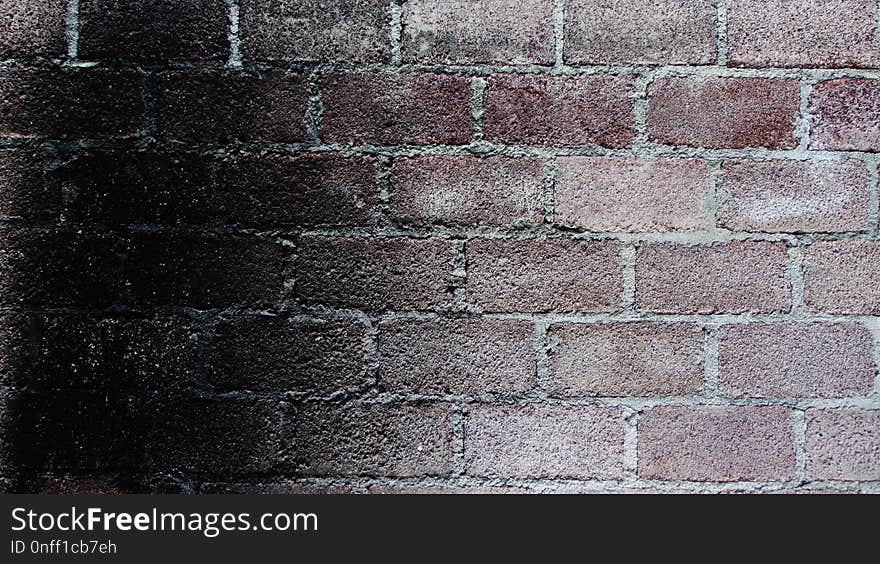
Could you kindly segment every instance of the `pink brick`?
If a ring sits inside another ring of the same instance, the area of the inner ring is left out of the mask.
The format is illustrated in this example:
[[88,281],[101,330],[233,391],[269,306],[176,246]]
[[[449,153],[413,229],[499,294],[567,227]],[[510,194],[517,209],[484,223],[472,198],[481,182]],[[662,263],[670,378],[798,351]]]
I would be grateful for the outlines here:
[[460,76],[426,73],[339,73],[323,76],[320,81],[324,110],[321,125],[321,134],[326,142],[343,143],[392,145],[405,144],[421,145],[434,144],[468,144],[471,139],[471,124],[470,105],[471,91],[469,79]]
[[555,479],[619,479],[622,475],[623,415],[620,409],[588,406],[538,405],[474,405],[465,423],[465,455],[468,474],[496,478]]
[[799,82],[793,79],[731,78],[714,77],[702,80],[692,78],[672,77],[657,79],[649,85],[648,133],[651,140],[659,143],[712,148],[733,148],[760,147],[778,149],[795,148],[794,130],[799,108]]
[[449,242],[437,239],[377,238],[357,238],[306,236],[301,239],[296,264],[296,292],[299,298],[306,302],[372,310],[385,309],[430,309],[448,304],[451,298],[450,281],[452,266],[452,251]]
[[549,64],[553,62],[554,50],[553,21],[553,0],[483,0],[479,2],[468,0],[447,0],[443,2],[432,0],[410,0],[403,5],[403,58],[407,62],[450,64],[496,63],[506,65],[529,64]]
[[488,79],[485,95],[484,134],[485,140],[516,145],[567,146],[599,145],[617,148],[626,146],[634,139],[634,106],[631,96],[633,89],[633,79],[629,77],[598,75],[555,77],[535,75],[512,75],[494,75]]
[[857,159],[809,161],[781,160],[755,161],[743,159],[735,159],[723,163],[723,173],[718,188],[720,199],[718,219],[720,225],[731,230],[757,232],[841,232],[862,231],[868,228],[869,187],[870,177],[864,164]]
[[455,394],[517,394],[531,389],[535,383],[535,355],[532,343],[533,325],[529,322],[509,320],[474,319],[402,320],[381,324],[379,336],[379,384],[389,392],[407,394]]
[[865,326],[854,324],[781,322],[777,323],[753,323],[722,326],[719,356],[721,389],[723,394],[738,397],[766,397],[777,398],[862,396],[871,392],[874,381],[875,367],[872,358],[872,338]]
[[671,406],[648,409],[638,420],[638,468],[640,478],[667,480],[717,481],[748,481],[787,480],[794,476],[795,457],[790,410],[782,407],[716,406]]
[[638,232],[695,231],[709,228],[710,222],[703,205],[708,189],[708,171],[704,162],[696,159],[647,159],[616,157],[558,157],[555,204],[555,222],[565,226],[580,228],[595,232]]
[[62,56],[66,54],[67,46],[65,33],[68,4],[62,0],[0,0],[0,58],[44,56]]
[[467,156],[426,156],[422,157],[396,159],[393,165],[389,194],[389,203],[394,219],[403,224],[429,225],[433,224],[488,225],[539,224],[543,220],[544,179],[542,161],[533,158],[515,159],[501,157],[479,158]]
[[790,289],[787,252],[783,243],[736,241],[728,243],[696,246],[668,243],[643,245],[637,250],[636,265],[636,302],[639,310],[663,313],[765,313],[789,310]]
[[618,244],[612,241],[548,240],[492,240],[474,239],[467,243],[466,253],[468,266],[467,294],[469,303],[474,307],[487,311],[562,312],[610,312],[619,310],[621,283],[618,261]]
[[602,2],[591,0],[566,0],[565,59],[568,64],[709,64],[716,59],[715,32],[716,7],[714,0],[614,0]]
[[727,29],[729,48],[729,64],[736,66],[763,67],[769,66],[796,67],[874,67],[880,64],[880,35],[877,28],[877,2],[873,0],[818,1],[814,0],[727,0]]
[[703,339],[702,330],[695,324],[636,322],[632,323],[585,324],[563,323],[550,326],[548,338],[550,345],[547,355],[550,373],[549,384],[550,393],[557,396],[675,396],[695,393],[701,388],[703,379],[702,355]]
[[330,3],[319,0],[240,0],[240,30],[243,56],[248,60],[380,62],[385,60],[390,56],[388,4],[387,0],[334,0]]
[[808,111],[811,116],[810,141],[810,149],[838,150],[873,151],[880,150],[880,80],[844,78],[822,82],[813,86]]
[[804,301],[809,311],[829,313],[877,314],[880,310],[880,243],[871,241],[820,241],[807,246],[804,250],[803,272],[804,276]]
[[880,480],[880,411],[866,411],[854,409],[813,409],[806,412],[806,436],[807,472],[812,478],[835,480]]
[[412,476],[445,474],[452,469],[452,452],[450,406],[441,404],[404,405],[386,404],[341,407],[332,405],[305,404],[298,409],[295,417],[297,458],[301,461],[301,472],[306,475],[357,475]]

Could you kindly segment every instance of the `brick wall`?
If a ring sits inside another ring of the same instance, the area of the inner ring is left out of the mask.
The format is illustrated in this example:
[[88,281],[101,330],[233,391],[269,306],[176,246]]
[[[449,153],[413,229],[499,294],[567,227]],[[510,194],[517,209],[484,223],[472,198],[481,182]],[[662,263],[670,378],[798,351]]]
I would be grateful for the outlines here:
[[880,148],[880,18],[876,0],[185,0],[0,0],[0,481],[11,491],[335,492],[880,491],[880,239],[878,235],[878,152]]

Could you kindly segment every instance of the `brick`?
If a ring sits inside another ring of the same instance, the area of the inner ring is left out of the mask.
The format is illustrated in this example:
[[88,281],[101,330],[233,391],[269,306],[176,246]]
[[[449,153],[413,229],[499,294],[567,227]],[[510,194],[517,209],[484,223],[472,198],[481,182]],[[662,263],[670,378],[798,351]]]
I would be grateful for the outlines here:
[[58,196],[44,184],[44,157],[39,151],[30,149],[0,149],[0,217],[12,219],[37,219],[54,215],[52,212],[58,208]]
[[744,241],[697,246],[671,243],[645,244],[638,248],[636,258],[636,303],[639,310],[661,313],[764,313],[788,311],[791,289],[787,271],[788,261],[786,248],[783,243]]
[[12,388],[23,386],[33,377],[38,345],[40,336],[38,320],[31,316],[17,313],[5,313],[0,315],[0,386]]
[[873,386],[875,368],[872,358],[872,337],[864,326],[852,324],[822,323],[792,323],[782,322],[726,325],[722,327],[720,349],[720,384],[724,394],[737,397],[771,397],[776,398],[861,396],[870,393]]
[[180,223],[199,224],[215,221],[218,212],[212,200],[214,191],[210,160],[195,154],[145,151],[137,152],[100,150],[77,153],[64,161],[57,172],[63,199],[63,214],[66,221],[114,224],[176,224]]
[[0,0],[0,58],[44,56],[49,57],[60,57],[66,55],[67,51],[66,29],[67,3],[60,0]]
[[614,148],[626,147],[634,138],[634,107],[631,95],[634,83],[630,77],[595,75],[556,77],[536,75],[511,75],[489,76],[485,93],[484,136],[488,141],[512,144],[547,146],[573,146],[598,145]]
[[784,481],[794,477],[795,457],[790,410],[784,407],[720,406],[664,406],[646,410],[638,420],[638,477],[648,479],[730,482],[735,481]]
[[543,218],[544,181],[542,162],[537,159],[515,159],[500,157],[479,158],[467,156],[424,156],[423,157],[396,159],[393,164],[389,192],[389,204],[393,218],[403,224],[428,225],[436,224],[504,226],[518,224],[540,224]]
[[304,154],[296,156],[276,155],[237,155],[223,163],[221,175],[225,184],[224,199],[229,222],[247,225],[285,225],[308,226],[327,225],[366,226],[375,225],[380,217],[377,160],[373,157],[344,157],[338,154]]
[[328,405],[311,404],[302,406],[296,414],[296,437],[297,453],[303,475],[376,475],[401,477],[445,474],[452,470],[451,410],[447,404],[425,404],[415,405],[381,404],[343,407]]
[[517,394],[531,389],[535,384],[535,354],[531,343],[533,328],[532,323],[512,320],[461,319],[417,320],[402,319],[381,324],[378,339],[380,385],[389,392],[403,394],[458,395]]
[[549,372],[548,392],[555,396],[681,396],[698,392],[702,386],[703,376],[702,356],[703,338],[702,330],[696,324],[636,322],[599,324],[560,323],[550,326],[548,331],[549,347],[547,353]]
[[270,70],[260,73],[249,73],[241,71],[167,71],[159,75],[158,110],[158,132],[163,137],[192,141],[225,142],[234,140],[261,142],[296,142],[305,139],[305,117],[308,104],[307,82],[303,75],[276,70]]
[[638,232],[697,231],[709,228],[708,215],[703,207],[709,184],[707,167],[702,160],[670,158],[646,159],[619,157],[558,157],[557,164],[554,221],[562,225],[597,232]]
[[187,0],[186,4],[163,0],[81,0],[79,4],[79,26],[78,57],[86,59],[107,59],[164,60],[187,59],[191,60],[226,59],[229,52],[228,29],[228,11],[225,0]]
[[324,111],[322,117],[321,132],[325,142],[340,143],[390,145],[468,144],[471,140],[470,83],[466,77],[428,73],[335,73],[323,76],[320,81]]
[[763,232],[841,232],[862,231],[868,228],[869,187],[870,177],[863,163],[855,159],[822,161],[773,160],[755,161],[744,159],[734,159],[723,163],[723,173],[718,184],[719,203],[718,216],[719,226],[736,231]]
[[865,411],[854,409],[812,409],[806,411],[806,454],[808,475],[816,479],[841,480],[847,481],[860,480],[880,480],[880,411]]
[[813,0],[728,0],[727,17],[729,51],[728,62],[734,66],[764,67],[769,66],[796,67],[875,67],[880,63],[880,37],[877,26],[877,3],[872,0],[854,0],[817,2]]
[[715,33],[716,6],[712,0],[618,0],[598,3],[590,0],[569,0],[566,4],[565,41],[565,61],[570,64],[706,64],[716,61]]
[[122,267],[122,257],[124,246],[121,241],[109,235],[33,229],[6,229],[0,235],[0,293],[3,303],[53,307],[65,306],[98,307],[108,306],[120,300],[123,292]]
[[138,233],[133,235],[127,257],[125,277],[130,302],[136,305],[168,305],[187,306],[199,309],[235,306],[265,306],[279,302],[283,287],[282,272],[285,253],[281,244],[272,240],[247,236],[241,236],[175,233]]
[[140,90],[142,75],[139,71],[78,68],[41,69],[10,67],[0,69],[0,136],[27,138],[43,137],[56,138],[129,138],[138,134],[143,124],[144,105]]
[[623,415],[620,409],[589,406],[541,405],[488,405],[474,404],[465,422],[465,456],[468,474],[493,478],[555,479],[618,479],[622,477]]
[[808,113],[811,117],[810,136],[809,144],[811,149],[869,151],[880,151],[880,80],[844,78],[819,83],[813,86],[808,105]]
[[435,308],[448,304],[451,298],[450,284],[452,253],[449,242],[435,239],[314,237],[308,236],[301,239],[296,263],[297,279],[296,291],[299,298],[306,303],[323,303],[338,306],[371,310],[388,309],[412,309],[423,310]]
[[743,78],[716,77],[703,79],[672,77],[657,79],[648,87],[649,103],[647,123],[650,140],[666,144],[713,148],[735,148],[758,147],[774,149],[788,149],[797,146],[794,131],[799,109],[799,81],[792,79]]
[[814,312],[850,314],[877,314],[880,310],[880,243],[869,241],[820,241],[805,247],[803,267],[804,285],[804,302],[808,310]]
[[328,392],[355,388],[363,383],[365,366],[364,346],[365,328],[360,324],[349,321],[308,318],[248,317],[225,320],[216,326],[210,364],[209,381],[218,391],[293,392]]
[[390,55],[388,5],[385,0],[335,0],[329,3],[318,0],[242,0],[240,7],[240,30],[244,57],[253,60],[378,62],[384,62]]
[[403,58],[405,62],[436,64],[459,64],[496,63],[506,65],[533,64],[552,64],[554,57],[553,0],[486,0],[476,3],[465,0],[451,0],[440,3],[429,0],[413,0],[403,5]]
[[467,243],[466,252],[468,267],[468,302],[474,307],[485,311],[562,312],[613,312],[619,309],[621,283],[618,262],[618,245],[614,241],[548,240],[496,240],[474,239]]

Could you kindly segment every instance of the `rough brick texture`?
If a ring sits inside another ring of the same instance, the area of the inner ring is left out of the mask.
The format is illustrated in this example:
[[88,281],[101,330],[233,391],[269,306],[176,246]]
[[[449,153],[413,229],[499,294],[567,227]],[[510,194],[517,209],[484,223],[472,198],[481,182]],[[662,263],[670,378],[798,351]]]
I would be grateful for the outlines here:
[[824,161],[798,161],[780,160],[760,161],[736,159],[724,162],[722,176],[718,187],[719,199],[718,221],[722,226],[735,231],[766,232],[818,232],[863,231],[869,228],[868,218],[870,202],[870,175],[863,163],[855,159]]
[[67,53],[66,29],[67,3],[57,0],[0,0],[0,57],[4,58],[17,56],[26,57],[42,56],[47,57],[59,57]]
[[809,111],[812,116],[810,134],[810,147],[814,149],[872,151],[880,151],[880,80],[846,78],[821,82],[813,87],[809,102]]
[[798,110],[798,84],[796,80],[757,78],[708,78],[700,81],[690,78],[663,78],[655,81],[649,86],[648,132],[651,139],[660,143],[712,148],[733,148],[760,147],[776,149],[794,148],[796,144],[794,132]]
[[806,447],[807,457],[807,470],[810,476],[819,479],[846,480],[880,480],[880,411],[863,411],[852,409],[816,409],[807,411]]
[[45,156],[39,150],[19,149],[0,149],[0,218],[23,218],[34,219],[47,216],[57,209],[59,205],[57,193],[53,193],[44,186],[44,176]]
[[880,244],[872,241],[852,241],[826,242],[815,243],[805,248],[803,269],[804,281],[804,300],[808,310],[832,313],[848,313],[875,314],[880,312]]
[[704,162],[693,159],[650,159],[599,157],[560,157],[557,161],[555,220],[560,224],[596,232],[700,231],[709,227],[710,221],[705,209],[705,200],[708,187],[708,172]]

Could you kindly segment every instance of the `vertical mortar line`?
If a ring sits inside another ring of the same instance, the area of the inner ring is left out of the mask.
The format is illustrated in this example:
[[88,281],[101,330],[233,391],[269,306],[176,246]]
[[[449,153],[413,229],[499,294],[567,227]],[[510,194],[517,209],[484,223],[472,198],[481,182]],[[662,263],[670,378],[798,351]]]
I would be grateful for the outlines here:
[[806,450],[805,446],[806,440],[806,424],[805,411],[800,408],[794,408],[791,413],[791,422],[795,456],[795,478],[798,483],[803,483],[808,480],[806,468]]
[[719,391],[720,387],[720,367],[719,356],[721,336],[722,331],[720,325],[716,324],[707,324],[703,325],[704,337],[703,349],[704,367],[704,374],[702,395],[708,399],[717,399],[720,395]]
[[865,320],[864,323],[871,335],[872,339],[872,358],[874,365],[874,369],[875,375],[873,391],[870,395],[876,400],[880,400],[880,318],[876,317],[870,317]]
[[381,155],[376,157],[378,162],[377,171],[377,184],[378,194],[377,194],[381,224],[386,226],[391,227],[393,223],[390,204],[390,194],[392,167],[392,157]]
[[65,35],[67,42],[67,55],[70,60],[76,61],[78,57],[79,25],[79,0],[69,0],[65,23]]
[[716,63],[720,66],[726,66],[728,61],[729,40],[728,39],[728,25],[727,0],[716,0],[716,42],[717,58]]
[[466,240],[462,239],[451,240],[453,252],[451,267],[451,280],[453,291],[453,301],[452,305],[454,310],[460,312],[466,312],[468,308],[467,287],[467,270],[466,247]]
[[799,240],[795,240],[787,243],[787,252],[789,264],[789,273],[791,285],[791,298],[790,311],[793,316],[801,317],[805,315],[804,296],[803,255]]
[[877,240],[880,229],[880,170],[878,170],[879,161],[876,154],[870,154],[863,157],[863,161],[868,171],[869,179],[868,226],[868,232],[872,240]]
[[378,391],[381,382],[380,367],[379,340],[379,332],[381,324],[381,319],[366,316],[361,322],[365,327],[365,331],[363,340],[364,364],[364,370],[363,379],[366,390]]
[[624,484],[633,484],[638,478],[638,420],[640,416],[640,412],[628,407],[624,407],[623,434],[623,454],[622,459]]
[[282,247],[289,250],[283,258],[282,275],[282,295],[281,299],[282,303],[295,302],[296,298],[296,263],[298,255],[298,247],[299,241],[294,241],[287,239],[281,239]]
[[471,90],[470,109],[472,121],[471,126],[473,142],[478,143],[482,141],[484,137],[483,128],[485,90],[487,82],[484,77],[473,77],[471,81]]
[[555,215],[556,185],[558,170],[557,155],[551,155],[544,160],[543,165],[544,190],[543,197],[543,219],[545,224],[549,225],[553,225],[555,221]]
[[635,79],[633,97],[634,111],[635,145],[640,146],[644,146],[648,143],[647,122],[648,107],[649,103],[647,90],[654,78],[654,74],[651,68],[640,72]]
[[158,114],[159,80],[154,71],[145,71],[141,82],[142,98],[144,109],[143,135],[147,137],[156,137],[158,130]]
[[549,331],[550,325],[550,321],[535,321],[532,339],[533,350],[535,355],[535,384],[534,389],[541,395],[545,397],[549,395],[550,391],[551,378],[548,353],[552,351],[557,345],[556,339]]
[[319,79],[320,77],[320,69],[314,68],[308,77],[308,102],[305,118],[305,126],[308,138],[310,143],[317,145],[321,144],[320,133],[323,112],[323,105],[320,93]]
[[468,408],[466,404],[462,402],[458,402],[452,405],[451,420],[451,429],[450,429],[452,444],[452,476],[461,476],[465,474],[467,469],[466,450],[466,423]]
[[620,306],[623,313],[628,314],[635,314],[635,267],[636,247],[634,243],[628,242],[620,242],[619,257],[622,281],[620,302]]
[[402,59],[403,23],[403,2],[406,0],[392,0],[389,5],[389,32],[390,54],[390,64],[395,65],[402,65]]
[[703,203],[704,212],[709,226],[709,232],[716,235],[720,228],[718,214],[719,208],[725,196],[723,191],[720,187],[722,183],[721,180],[723,173],[722,163],[720,159],[705,158],[704,161],[706,165],[708,173],[708,184]]
[[240,7],[239,0],[226,0],[228,15],[228,21],[229,25],[228,32],[228,39],[230,48],[227,66],[232,67],[241,67],[242,63],[241,59],[240,46],[239,25]]
[[795,136],[798,141],[797,151],[807,151],[809,147],[811,116],[809,112],[809,99],[811,95],[814,81],[807,76],[803,76],[800,80],[799,85],[799,109],[795,129]]
[[566,0],[554,0],[553,11],[553,26],[554,48],[554,69],[558,71],[564,67],[564,47],[565,25],[565,20]]

